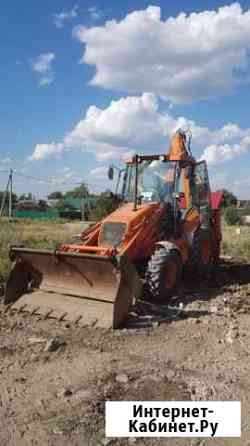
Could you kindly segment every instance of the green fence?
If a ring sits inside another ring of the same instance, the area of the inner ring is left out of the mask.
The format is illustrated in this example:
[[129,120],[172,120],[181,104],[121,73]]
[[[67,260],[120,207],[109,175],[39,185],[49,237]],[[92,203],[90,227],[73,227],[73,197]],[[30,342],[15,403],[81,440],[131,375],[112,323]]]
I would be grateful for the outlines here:
[[60,218],[60,216],[58,212],[56,211],[47,211],[27,210],[14,210],[13,213],[13,217],[16,218],[20,218],[37,219],[50,220],[54,220]]

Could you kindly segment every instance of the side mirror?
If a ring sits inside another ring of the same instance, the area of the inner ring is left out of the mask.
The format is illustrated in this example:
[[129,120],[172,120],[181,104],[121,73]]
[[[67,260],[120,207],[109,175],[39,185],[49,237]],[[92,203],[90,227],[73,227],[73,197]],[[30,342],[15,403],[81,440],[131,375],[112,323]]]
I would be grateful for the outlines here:
[[114,176],[114,168],[111,166],[109,166],[108,173],[108,178],[111,180],[113,180]]

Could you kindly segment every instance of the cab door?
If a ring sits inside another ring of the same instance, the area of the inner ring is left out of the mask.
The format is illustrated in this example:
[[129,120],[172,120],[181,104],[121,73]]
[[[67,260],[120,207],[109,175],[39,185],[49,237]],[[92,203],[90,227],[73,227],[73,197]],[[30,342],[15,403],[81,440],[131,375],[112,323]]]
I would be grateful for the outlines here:
[[209,220],[211,212],[211,193],[208,174],[207,166],[205,161],[201,161],[196,164],[193,170],[193,173],[191,181],[191,187],[192,205],[197,208],[198,208],[200,212],[203,225],[209,224]]

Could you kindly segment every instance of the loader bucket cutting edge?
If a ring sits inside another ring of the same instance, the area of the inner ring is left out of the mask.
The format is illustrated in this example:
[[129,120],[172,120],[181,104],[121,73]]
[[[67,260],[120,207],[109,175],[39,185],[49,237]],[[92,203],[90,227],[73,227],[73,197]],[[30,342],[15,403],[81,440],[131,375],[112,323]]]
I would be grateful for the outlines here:
[[115,266],[112,258],[104,256],[57,252],[18,248],[11,248],[11,256],[15,258],[15,262],[6,284],[6,290],[4,300],[4,304],[12,304],[11,308],[31,312],[49,317],[73,321],[78,321],[83,325],[94,325],[105,327],[118,328],[126,319],[135,298],[140,297],[142,287],[140,279],[132,263],[125,257],[120,258],[119,268]]

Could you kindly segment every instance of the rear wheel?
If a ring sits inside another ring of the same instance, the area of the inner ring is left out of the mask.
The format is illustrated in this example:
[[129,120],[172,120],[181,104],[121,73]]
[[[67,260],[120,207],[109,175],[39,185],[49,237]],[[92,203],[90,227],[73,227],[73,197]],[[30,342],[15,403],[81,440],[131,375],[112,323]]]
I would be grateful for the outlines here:
[[212,259],[213,259],[212,238],[210,232],[200,229],[194,233],[190,256],[191,267],[195,272],[208,273],[210,272],[213,264]]
[[182,268],[181,256],[177,250],[173,249],[167,249],[163,247],[158,247],[152,256],[148,264],[146,275],[146,281],[147,289],[151,297],[158,301],[162,302],[170,297],[176,288],[179,282],[181,274]]

